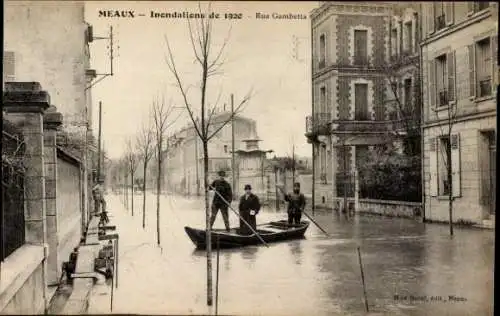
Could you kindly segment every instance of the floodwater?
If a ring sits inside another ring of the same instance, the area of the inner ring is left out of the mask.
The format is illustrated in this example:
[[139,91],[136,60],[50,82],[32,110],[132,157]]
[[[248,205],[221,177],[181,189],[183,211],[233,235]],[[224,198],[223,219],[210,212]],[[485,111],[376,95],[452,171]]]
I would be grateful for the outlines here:
[[[306,234],[306,239],[260,246],[220,251],[219,261],[218,315],[493,315],[493,279],[494,235],[492,231],[456,228],[454,237],[450,239],[447,225],[425,224],[410,220],[373,217],[357,217],[351,220],[329,214],[316,214],[315,219],[331,236],[327,237],[312,224]],[[215,314],[216,251],[213,255],[214,306],[208,308],[206,293],[206,251],[197,251],[184,231],[184,226],[204,228],[203,200],[161,196],[161,249],[156,244],[156,196],[148,194],[146,230],[142,230],[142,195],[136,197],[133,218],[116,196],[108,196],[110,211],[120,234],[118,287],[113,293],[113,313],[160,314]],[[90,313],[109,313],[110,298],[109,287],[102,285],[96,287],[90,306]],[[264,208],[257,216],[258,223],[284,218],[286,213]],[[366,314],[359,260],[357,250],[359,245],[361,253],[369,312]],[[230,225],[238,225],[238,218],[230,211]],[[219,214],[214,227],[223,228],[223,221]]]

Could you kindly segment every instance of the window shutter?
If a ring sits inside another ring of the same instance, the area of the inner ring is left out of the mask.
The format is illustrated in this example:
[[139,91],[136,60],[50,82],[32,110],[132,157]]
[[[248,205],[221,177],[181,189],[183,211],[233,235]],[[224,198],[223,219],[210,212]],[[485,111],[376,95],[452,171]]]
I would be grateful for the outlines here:
[[491,44],[491,48],[492,74],[492,87],[493,95],[495,95],[495,92],[497,88],[498,82],[498,53],[497,49],[498,41],[498,36],[496,35],[492,36],[490,40]]
[[451,137],[451,161],[452,183],[452,189],[453,197],[460,197],[461,193],[461,178],[460,145],[460,141],[459,134],[452,134]]
[[433,2],[429,2],[424,4],[427,6],[428,6],[427,25],[427,34],[431,34],[434,33],[435,29],[435,22],[434,24],[435,12],[434,4]]
[[436,83],[435,76],[435,60],[430,60],[428,64],[429,66],[428,77],[429,75],[428,86],[428,90],[429,104],[431,109],[435,108],[436,98],[436,90],[435,81]]
[[469,96],[471,97],[475,97],[476,95],[476,79],[475,58],[475,46],[474,44],[472,45],[468,45],[469,73]]
[[446,2],[444,3],[445,7],[445,15],[446,25],[450,25],[453,24],[454,20],[454,2],[449,1],[451,2]]
[[438,195],[438,167],[437,165],[438,159],[436,143],[437,142],[437,138],[430,138],[429,141],[430,143],[429,148],[430,146],[429,153],[429,164],[430,182],[429,184],[430,196],[435,197]]
[[454,51],[447,54],[448,78],[448,101],[455,101],[455,71],[455,53]]

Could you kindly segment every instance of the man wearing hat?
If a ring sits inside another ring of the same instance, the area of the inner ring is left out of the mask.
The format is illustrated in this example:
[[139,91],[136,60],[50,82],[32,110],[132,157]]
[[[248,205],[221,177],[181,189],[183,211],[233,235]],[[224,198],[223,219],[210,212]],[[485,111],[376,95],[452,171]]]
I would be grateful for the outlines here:
[[254,233],[243,220],[244,220],[256,231],[256,216],[260,210],[261,206],[258,197],[252,193],[252,187],[248,184],[244,186],[245,193],[240,199],[239,207],[240,219],[240,228],[239,233],[243,235],[251,235]]
[[285,193],[283,188],[279,186],[278,187],[284,195],[285,201],[289,202],[288,203],[288,224],[291,225],[296,224],[300,224],[301,217],[303,212],[305,208],[306,202],[305,196],[300,191],[300,182],[295,182],[293,186],[293,193],[289,194]]
[[217,179],[210,185],[209,190],[216,190],[217,193],[215,193],[212,204],[212,212],[211,219],[210,223],[212,228],[215,221],[218,210],[221,211],[226,230],[226,231],[230,232],[230,227],[228,213],[228,203],[231,203],[233,196],[231,185],[224,179],[225,175],[225,171],[218,171],[219,179]]

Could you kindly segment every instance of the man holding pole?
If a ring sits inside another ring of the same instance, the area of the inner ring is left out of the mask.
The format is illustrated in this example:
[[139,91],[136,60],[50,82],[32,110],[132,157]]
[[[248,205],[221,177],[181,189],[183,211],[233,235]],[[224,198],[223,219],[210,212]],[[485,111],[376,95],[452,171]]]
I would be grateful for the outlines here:
[[295,182],[293,186],[293,193],[289,194],[285,193],[283,188],[279,185],[278,187],[284,195],[285,201],[289,202],[288,203],[288,224],[291,225],[295,224],[296,225],[300,224],[302,214],[305,208],[306,202],[305,196],[300,191],[300,182]]
[[209,190],[215,190],[216,192],[212,202],[212,211],[210,223],[211,227],[212,227],[215,221],[217,214],[218,210],[221,211],[226,230],[228,232],[230,231],[230,227],[228,213],[228,207],[231,207],[226,203],[232,201],[233,197],[231,186],[224,178],[226,173],[223,171],[219,171],[219,179],[217,179],[210,185]]

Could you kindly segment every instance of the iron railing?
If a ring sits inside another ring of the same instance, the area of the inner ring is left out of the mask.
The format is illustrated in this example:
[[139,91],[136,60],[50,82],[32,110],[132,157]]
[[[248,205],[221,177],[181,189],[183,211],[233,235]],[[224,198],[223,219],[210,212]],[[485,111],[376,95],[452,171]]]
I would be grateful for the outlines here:
[[331,113],[327,113],[321,112],[320,113],[316,113],[312,116],[307,116],[306,119],[306,133],[309,134],[313,134],[317,135],[319,134],[324,135],[328,135],[330,131],[329,131],[331,120]]
[[25,146],[21,134],[16,130],[9,123],[4,120],[4,127],[2,133],[2,204],[0,218],[0,225],[2,228],[0,236],[0,260],[2,261],[17,249],[23,245],[25,240],[24,201],[24,172],[23,159],[25,151]]

